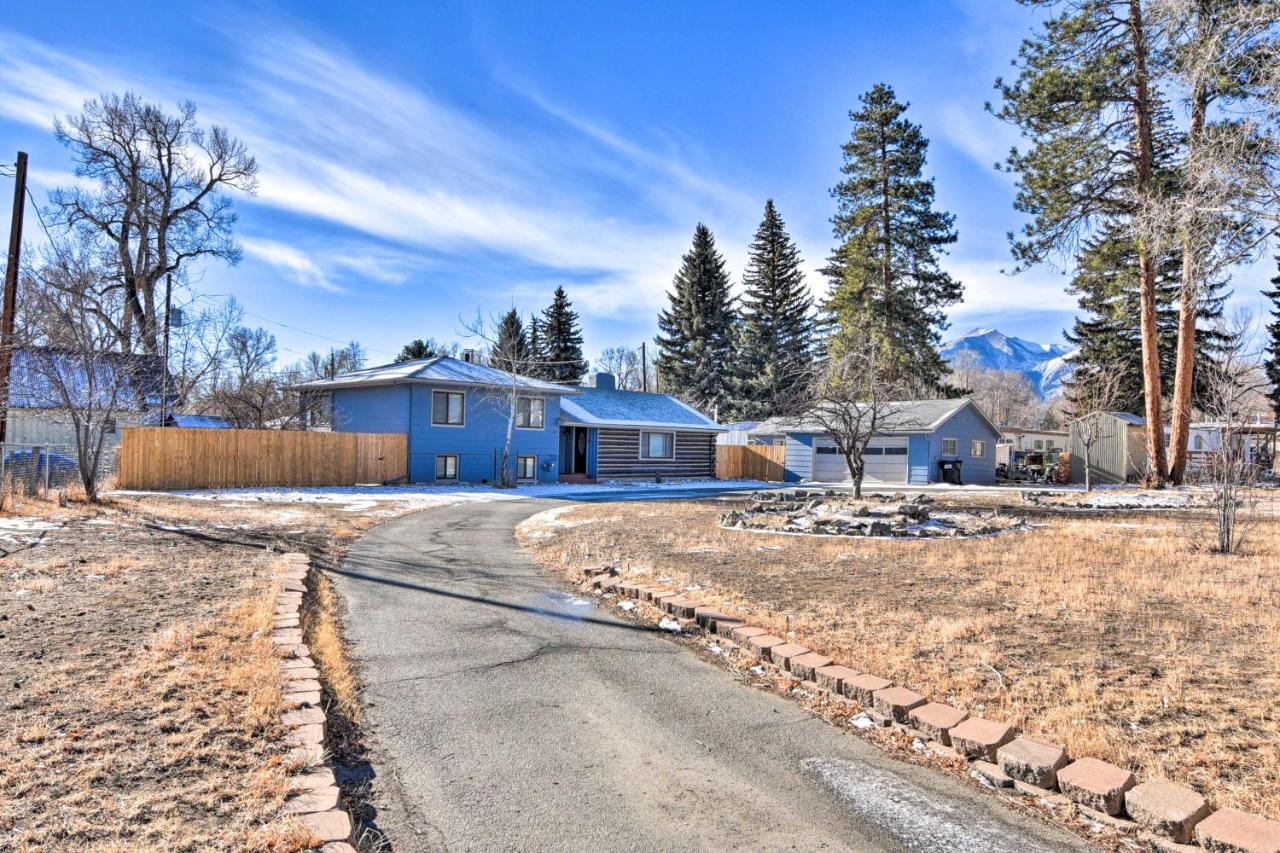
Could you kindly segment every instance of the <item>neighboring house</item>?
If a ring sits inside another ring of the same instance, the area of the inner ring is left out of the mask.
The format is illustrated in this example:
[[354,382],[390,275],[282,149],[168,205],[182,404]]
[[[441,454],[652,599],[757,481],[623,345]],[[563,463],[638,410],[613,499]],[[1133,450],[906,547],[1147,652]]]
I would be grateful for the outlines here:
[[688,405],[669,395],[648,392],[615,390],[612,374],[596,374],[594,388],[579,388],[578,393],[562,399],[560,413],[561,460],[560,471],[562,479],[687,478],[714,477],[716,437],[726,429]]
[[[82,356],[47,349],[18,349],[13,352],[5,435],[5,443],[75,447],[76,440],[71,415],[65,405],[60,386],[71,391],[77,408],[97,408],[101,411],[111,405],[111,394],[115,394],[114,411],[105,431],[104,445],[109,449],[119,443],[122,427],[140,424],[161,402],[161,369],[156,359],[140,356],[102,355],[90,383]],[[53,374],[61,378],[56,382],[51,379]]]
[[298,386],[304,393],[329,396],[333,431],[403,433],[409,436],[409,479],[414,482],[496,482],[499,478],[513,390],[518,400],[510,460],[518,482],[585,481],[595,479],[711,476],[714,471],[714,436],[721,427],[668,395],[613,390],[612,376],[599,374],[596,388],[575,388],[537,380],[446,356],[374,367]]
[[744,446],[751,443],[749,432],[759,426],[760,421],[740,421],[723,424],[725,431],[717,435],[717,445]]
[[163,426],[179,428],[216,429],[232,429],[235,425],[227,419],[219,416],[182,413],[167,413],[162,424],[159,412],[144,419],[140,425],[147,426]]
[[1005,425],[999,427],[1002,442],[1009,444],[1013,451],[1036,451],[1063,450],[1068,446],[1069,432],[1064,430],[1030,429]]
[[[957,462],[961,481],[966,484],[988,485],[995,484],[995,448],[1001,433],[969,398],[944,400],[906,401],[892,405],[889,421],[893,426],[873,438],[866,449],[864,484],[921,485],[947,481],[944,463],[953,471]],[[846,461],[820,423],[810,418],[773,418],[750,431],[751,440],[785,445],[785,476],[788,481],[847,482],[851,480]]]

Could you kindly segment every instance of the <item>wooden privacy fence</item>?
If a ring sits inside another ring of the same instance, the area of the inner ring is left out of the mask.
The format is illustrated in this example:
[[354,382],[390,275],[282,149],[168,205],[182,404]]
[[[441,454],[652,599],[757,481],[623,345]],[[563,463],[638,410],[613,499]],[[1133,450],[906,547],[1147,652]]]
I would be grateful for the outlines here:
[[716,477],[723,480],[750,479],[772,482],[783,482],[785,478],[785,445],[716,445]]
[[119,452],[118,487],[126,489],[169,489],[274,486],[336,486],[383,482],[407,475],[407,435],[399,434],[303,432],[299,431],[133,427],[124,429]]

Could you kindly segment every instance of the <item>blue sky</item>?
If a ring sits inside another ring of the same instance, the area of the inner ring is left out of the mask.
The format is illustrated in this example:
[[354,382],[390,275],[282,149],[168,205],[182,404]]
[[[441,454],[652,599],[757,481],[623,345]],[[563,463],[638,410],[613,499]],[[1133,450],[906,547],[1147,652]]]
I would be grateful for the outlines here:
[[[277,3],[270,6],[211,3],[28,4],[11,9],[0,29],[0,149],[29,151],[36,197],[72,179],[70,161],[51,136],[50,121],[101,91],[131,89],[166,105],[191,98],[205,121],[223,124],[246,142],[261,164],[259,193],[237,199],[245,258],[237,268],[208,264],[198,278],[203,292],[234,294],[250,314],[247,321],[276,333],[284,362],[337,341],[360,340],[374,362],[387,360],[411,338],[461,339],[461,319],[514,306],[527,313],[546,305],[555,286],[563,283],[583,318],[588,354],[650,338],[666,291],[698,220],[710,225],[736,279],[766,198],[772,197],[803,251],[811,287],[823,294],[827,284],[815,273],[830,249],[831,187],[857,96],[881,80],[893,85],[932,141],[928,169],[936,177],[939,206],[956,213],[960,239],[944,265],[966,285],[966,301],[951,310],[952,334],[983,325],[1041,342],[1058,342],[1075,308],[1060,272],[1044,267],[1010,278],[1006,232],[1018,226],[1011,179],[991,168],[1017,137],[982,109],[1034,18],[1011,0],[964,2],[767,4],[763,3]],[[1259,287],[1274,270],[1266,260],[1236,278],[1237,302],[1257,310]]]

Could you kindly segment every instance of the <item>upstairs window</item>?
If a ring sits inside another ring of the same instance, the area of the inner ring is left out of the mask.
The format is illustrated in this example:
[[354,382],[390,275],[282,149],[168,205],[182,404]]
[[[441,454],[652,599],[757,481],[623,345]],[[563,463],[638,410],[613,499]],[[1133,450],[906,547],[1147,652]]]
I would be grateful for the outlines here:
[[542,398],[526,397],[519,397],[516,402],[516,427],[524,429],[543,429],[545,421],[545,402]]
[[432,424],[446,426],[460,426],[464,424],[464,405],[465,395],[461,392],[433,391],[432,396]]

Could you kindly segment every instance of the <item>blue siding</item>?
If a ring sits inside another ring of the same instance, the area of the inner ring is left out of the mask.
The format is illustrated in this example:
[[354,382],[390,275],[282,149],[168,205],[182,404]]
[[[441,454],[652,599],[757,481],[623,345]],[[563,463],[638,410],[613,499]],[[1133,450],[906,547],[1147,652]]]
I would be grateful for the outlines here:
[[786,447],[784,470],[785,481],[796,482],[813,479],[813,452],[814,436],[810,434],[801,434],[797,433],[785,435]]
[[926,485],[930,480],[930,444],[929,437],[924,435],[914,435],[909,437],[908,468],[908,484],[913,485]]
[[[431,390],[461,390],[456,387],[434,387],[423,384],[408,384],[360,389],[338,389],[333,392],[334,429],[351,432],[400,432],[409,434],[409,475],[412,482],[430,482],[434,480],[435,458],[438,454],[458,455],[458,479],[464,482],[494,482],[498,475],[497,469],[506,434],[506,405],[477,388],[465,388],[465,424],[459,427],[431,425]],[[515,429],[513,436],[511,463],[514,471],[515,456],[533,455],[537,457],[537,477],[540,482],[555,482],[558,478],[558,441],[559,395],[546,397],[544,427],[539,430]]]
[[409,433],[409,388],[404,385],[361,389],[345,389],[335,390],[332,395],[333,411],[333,430],[342,432]]
[[598,448],[598,442],[599,432],[597,428],[589,428],[588,433],[587,456],[587,476],[593,479],[597,478]]
[[[995,444],[999,436],[976,411],[972,405],[967,405],[958,411],[929,436],[928,481],[939,482],[938,460],[943,459],[959,459],[962,463],[961,473],[964,484],[981,485],[995,485]],[[943,439],[957,439],[958,454],[943,456],[942,451]],[[971,455],[971,443],[974,439],[986,442],[985,457],[976,458]]]

